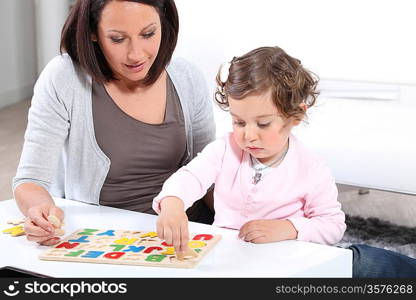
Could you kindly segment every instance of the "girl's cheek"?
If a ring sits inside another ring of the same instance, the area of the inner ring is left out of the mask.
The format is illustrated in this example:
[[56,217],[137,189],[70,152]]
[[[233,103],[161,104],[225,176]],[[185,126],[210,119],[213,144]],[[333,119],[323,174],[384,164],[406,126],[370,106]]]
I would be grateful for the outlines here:
[[236,143],[240,145],[243,141],[243,138],[242,131],[235,127],[233,129],[233,137]]

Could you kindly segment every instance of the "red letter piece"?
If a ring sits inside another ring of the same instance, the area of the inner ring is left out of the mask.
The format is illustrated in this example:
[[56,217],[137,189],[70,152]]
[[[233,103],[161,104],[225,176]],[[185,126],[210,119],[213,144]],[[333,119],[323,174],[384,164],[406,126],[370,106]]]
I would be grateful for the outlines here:
[[81,243],[74,243],[64,242],[59,245],[54,248],[61,248],[70,249],[74,248],[80,244]]
[[159,250],[160,251],[164,249],[160,247],[150,247],[148,248],[143,252],[146,253],[150,253],[155,250]]
[[214,237],[212,235],[206,234],[198,234],[200,235],[196,235],[193,239],[194,240],[210,240]]
[[174,245],[170,245],[165,242],[165,241],[161,244],[164,246],[168,247],[172,247]]
[[112,252],[105,254],[104,257],[111,259],[117,259],[124,255],[126,253],[122,252]]

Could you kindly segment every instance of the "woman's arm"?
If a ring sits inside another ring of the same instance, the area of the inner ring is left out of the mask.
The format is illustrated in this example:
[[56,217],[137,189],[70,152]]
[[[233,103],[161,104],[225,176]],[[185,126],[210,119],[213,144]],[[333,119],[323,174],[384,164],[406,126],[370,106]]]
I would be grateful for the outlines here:
[[47,220],[48,215],[53,214],[62,220],[64,215],[61,210],[56,207],[48,191],[54,180],[64,143],[69,133],[70,123],[68,104],[64,102],[64,95],[68,95],[66,89],[70,79],[64,76],[61,71],[65,68],[62,58],[58,57],[50,62],[39,77],[36,83],[28,117],[28,121],[23,148],[18,168],[13,183],[13,189],[18,207],[27,218],[25,229],[29,240],[45,243],[53,234],[53,228]]
[[33,183],[23,183],[16,188],[14,192],[14,196],[17,204],[22,213],[26,216],[28,215],[28,212],[32,207],[40,205],[54,205],[54,202],[51,196],[44,188]]
[[62,210],[56,206],[51,196],[44,188],[32,183],[24,183],[15,188],[15,197],[18,207],[26,217],[25,225],[24,226],[27,239],[31,241],[37,242],[43,245],[52,245],[57,243],[60,239],[54,235],[55,231],[54,226],[48,221],[47,217],[51,215],[55,216],[62,222],[64,218],[64,214]]
[[214,117],[213,106],[214,101],[212,95],[210,95],[206,82],[206,80],[201,72],[196,67],[192,67],[192,77],[195,96],[193,100],[191,119],[192,124],[193,146],[193,157],[197,155],[204,147],[215,139],[216,133],[216,126]]

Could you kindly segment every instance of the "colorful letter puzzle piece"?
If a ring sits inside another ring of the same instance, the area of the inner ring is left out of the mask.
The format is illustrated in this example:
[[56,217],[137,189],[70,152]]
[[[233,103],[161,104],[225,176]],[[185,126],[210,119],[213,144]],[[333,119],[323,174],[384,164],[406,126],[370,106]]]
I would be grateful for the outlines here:
[[24,230],[23,226],[19,225],[20,226],[17,226],[3,230],[2,232],[6,234],[12,234],[10,235],[14,237],[18,236],[23,235],[25,234],[25,230]]
[[195,253],[194,257],[190,256],[186,256],[180,260],[175,252],[173,246],[158,238],[156,232],[117,230],[110,230],[88,229],[84,228],[76,231],[56,245],[51,247],[40,255],[39,259],[46,260],[97,263],[168,267],[181,268],[193,268],[216,244],[221,239],[221,235],[203,234],[191,234],[188,245]]

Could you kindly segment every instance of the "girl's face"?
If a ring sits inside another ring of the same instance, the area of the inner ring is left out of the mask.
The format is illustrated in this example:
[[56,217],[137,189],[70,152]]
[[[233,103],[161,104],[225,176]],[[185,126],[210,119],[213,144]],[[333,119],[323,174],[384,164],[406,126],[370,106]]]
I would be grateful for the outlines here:
[[301,122],[293,118],[284,118],[279,111],[273,102],[269,92],[261,95],[251,95],[239,100],[234,99],[230,97],[228,99],[230,111],[233,122],[233,136],[236,142],[243,151],[247,151],[254,157],[264,164],[272,163],[275,160],[285,151],[288,144],[288,139],[292,128]]
[[96,38],[109,65],[116,77],[128,83],[135,82],[144,79],[157,56],[159,50],[161,39],[161,25],[159,16],[155,8],[151,6],[139,3],[124,1],[110,1],[104,8],[98,26]]

